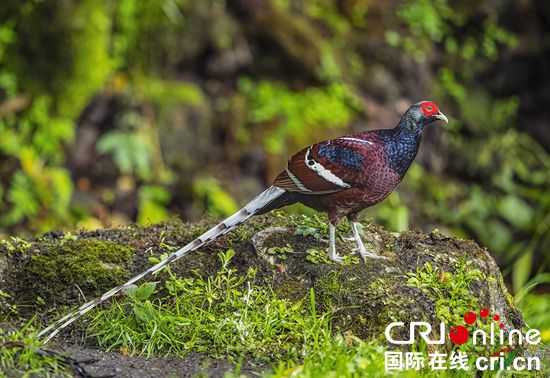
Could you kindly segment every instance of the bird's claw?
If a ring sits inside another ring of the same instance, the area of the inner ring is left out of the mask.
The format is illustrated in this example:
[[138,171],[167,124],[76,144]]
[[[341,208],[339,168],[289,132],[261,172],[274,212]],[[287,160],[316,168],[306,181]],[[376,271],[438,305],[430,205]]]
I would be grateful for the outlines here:
[[388,260],[388,257],[367,252],[365,255],[365,257],[374,258],[372,259],[377,259]]
[[328,257],[331,261],[335,262],[340,264],[344,262],[344,260],[342,256],[338,254],[334,254],[330,253]]
[[372,253],[366,251],[362,251],[358,248],[356,248],[351,251],[354,253],[356,253],[360,255],[364,263],[365,262],[366,263],[367,262],[367,258],[388,260],[386,259],[389,259],[385,256],[380,255]]

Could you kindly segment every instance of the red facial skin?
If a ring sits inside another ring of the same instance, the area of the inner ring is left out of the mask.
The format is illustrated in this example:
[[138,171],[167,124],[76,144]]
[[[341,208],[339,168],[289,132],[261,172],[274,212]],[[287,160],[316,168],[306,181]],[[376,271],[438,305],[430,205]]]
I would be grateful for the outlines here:
[[426,101],[422,103],[421,102],[420,107],[424,115],[427,117],[440,113],[439,109],[435,103],[428,101]]

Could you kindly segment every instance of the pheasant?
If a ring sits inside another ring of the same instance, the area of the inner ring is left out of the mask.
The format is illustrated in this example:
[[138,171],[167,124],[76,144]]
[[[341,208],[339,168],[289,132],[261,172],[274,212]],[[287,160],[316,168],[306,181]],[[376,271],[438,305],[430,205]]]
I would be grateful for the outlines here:
[[209,230],[162,261],[124,283],[105,293],[100,297],[86,303],[40,332],[39,337],[45,337],[44,344],[81,316],[127,287],[147,276],[155,274],[169,264],[239,226],[252,216],[266,213],[274,209],[299,202],[319,211],[327,212],[329,221],[329,258],[336,262],[342,262],[342,257],[337,254],[335,244],[335,228],[343,218],[347,218],[360,255],[365,262],[370,258],[379,258],[380,256],[367,252],[358,231],[356,222],[361,211],[382,201],[398,186],[418,152],[424,126],[438,120],[449,122],[447,118],[432,101],[422,101],[411,106],[393,129],[386,129],[366,131],[318,143],[303,149],[290,158],[285,169],[274,181],[272,185],[252,200],[240,210]]

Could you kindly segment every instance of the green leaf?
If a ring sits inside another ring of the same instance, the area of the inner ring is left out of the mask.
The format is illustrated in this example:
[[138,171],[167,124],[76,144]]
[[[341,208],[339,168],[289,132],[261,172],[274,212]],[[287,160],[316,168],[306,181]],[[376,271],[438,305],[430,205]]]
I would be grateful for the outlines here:
[[148,180],[151,176],[151,157],[153,149],[150,139],[146,133],[142,131],[122,131],[116,130],[107,133],[101,137],[97,144],[97,148],[100,153],[112,154],[115,163],[122,173],[128,174],[135,173],[142,178]]
[[188,82],[183,82],[171,81],[154,78],[148,77],[150,78],[142,78],[136,81],[138,91],[145,100],[161,104],[174,103],[180,103],[198,106],[203,105],[205,101],[204,96],[200,88],[195,84]]
[[212,178],[198,178],[193,183],[193,188],[196,194],[206,200],[207,208],[208,213],[215,216],[227,216],[232,214],[238,210],[239,208],[237,204],[230,194],[225,191],[219,184],[218,181]]
[[533,251],[529,250],[519,257],[514,263],[512,272],[512,276],[514,293],[519,293],[529,279],[531,273],[533,261]]
[[134,284],[133,284],[126,286],[123,291],[125,295],[129,296],[129,297],[133,298],[138,288],[138,286]]
[[141,284],[133,294],[132,296],[134,299],[141,300],[141,301],[148,300],[150,296],[155,292],[156,286],[158,282],[146,282],[142,284]]
[[167,219],[169,215],[166,206],[170,199],[170,194],[166,189],[160,186],[146,185],[148,186],[142,186],[139,190],[139,197],[140,201],[139,206],[139,210],[137,220],[138,224],[143,225],[159,222]]
[[518,196],[512,195],[508,195],[500,200],[498,203],[497,208],[500,215],[513,225],[523,230],[530,230],[530,228],[534,214],[534,210],[528,203]]

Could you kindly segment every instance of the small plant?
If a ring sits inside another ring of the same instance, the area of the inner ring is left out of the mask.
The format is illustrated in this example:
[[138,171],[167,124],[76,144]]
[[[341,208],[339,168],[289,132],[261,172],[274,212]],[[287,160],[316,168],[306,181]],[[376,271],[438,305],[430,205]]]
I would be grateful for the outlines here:
[[45,350],[41,348],[41,343],[37,337],[37,333],[33,328],[32,324],[35,320],[31,320],[20,329],[16,331],[5,331],[0,327],[0,377],[3,371],[8,376],[19,376],[28,377],[32,376],[43,377],[70,377],[72,376],[63,362],[64,357],[56,353]]
[[296,227],[294,235],[298,235],[306,237],[311,236],[318,240],[325,239],[329,237],[329,228],[326,219],[322,219],[320,215],[315,214],[312,216],[301,215],[300,217],[291,217],[291,221]]
[[481,270],[472,267],[472,261],[466,261],[464,256],[454,272],[447,272],[441,269],[436,269],[428,262],[425,263],[423,268],[419,268],[416,272],[408,274],[407,286],[417,287],[436,301],[436,314],[442,321],[449,322],[453,322],[462,318],[463,314],[468,311],[473,307],[478,307],[478,300],[468,288],[473,281],[489,280]]
[[78,236],[71,233],[72,232],[68,232],[64,234],[62,239],[61,241],[61,245],[62,245],[68,242],[77,240],[78,238]]
[[342,254],[343,262],[341,263],[336,263],[328,258],[326,250],[322,250],[311,248],[306,251],[307,254],[306,259],[311,262],[315,264],[321,264],[319,263],[328,264],[335,264],[343,266],[354,264],[359,264],[360,260],[357,255],[347,254]]
[[6,239],[1,241],[1,244],[5,247],[7,251],[12,252],[23,252],[27,250],[32,244],[19,237],[10,237],[9,241]]
[[306,237],[312,236],[314,238],[318,240],[322,240],[322,233],[320,229],[316,227],[309,226],[304,224],[305,225],[299,226],[297,227],[294,233],[294,235]]
[[9,314],[16,315],[18,314],[18,309],[16,304],[12,303],[12,296],[8,293],[2,290],[0,290],[0,313],[3,317],[4,315],[9,316]]
[[[313,216],[302,215],[298,217],[294,216],[290,217],[290,222],[296,226],[294,235],[297,235],[306,237],[311,236],[317,240],[327,239],[329,236],[329,226],[326,218],[318,214],[314,214]],[[336,228],[336,236],[342,240],[351,233],[348,222],[343,220]],[[358,222],[358,230],[360,235],[364,235],[364,226]]]
[[288,243],[285,246],[281,247],[276,246],[268,248],[267,250],[267,254],[269,255],[278,256],[280,259],[285,260],[288,258],[288,255],[295,252],[293,247]]

